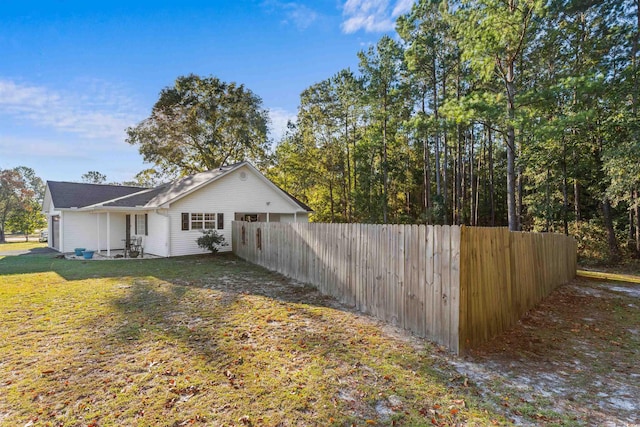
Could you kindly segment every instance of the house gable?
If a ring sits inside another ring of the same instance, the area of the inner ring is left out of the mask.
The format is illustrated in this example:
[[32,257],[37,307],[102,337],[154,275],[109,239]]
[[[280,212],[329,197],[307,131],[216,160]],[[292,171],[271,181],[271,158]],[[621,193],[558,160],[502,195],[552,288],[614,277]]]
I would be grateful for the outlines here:
[[205,252],[196,245],[196,240],[201,234],[201,230],[192,228],[190,223],[188,229],[182,230],[183,213],[190,219],[192,214],[214,214],[217,221],[218,213],[222,215],[224,223],[222,229],[218,229],[216,222],[216,230],[224,236],[227,243],[231,245],[231,223],[234,219],[236,214],[273,214],[272,220],[276,220],[282,215],[286,215],[293,220],[297,214],[301,220],[306,218],[306,211],[300,207],[296,202],[249,165],[244,165],[189,194],[171,203],[169,210],[171,252],[172,256],[184,255]]

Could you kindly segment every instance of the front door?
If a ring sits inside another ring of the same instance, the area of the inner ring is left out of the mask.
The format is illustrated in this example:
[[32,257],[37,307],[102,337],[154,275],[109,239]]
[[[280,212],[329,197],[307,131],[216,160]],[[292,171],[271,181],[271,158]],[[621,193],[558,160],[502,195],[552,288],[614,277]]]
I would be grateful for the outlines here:
[[51,217],[51,247],[56,250],[61,251],[60,244],[60,216],[56,215]]

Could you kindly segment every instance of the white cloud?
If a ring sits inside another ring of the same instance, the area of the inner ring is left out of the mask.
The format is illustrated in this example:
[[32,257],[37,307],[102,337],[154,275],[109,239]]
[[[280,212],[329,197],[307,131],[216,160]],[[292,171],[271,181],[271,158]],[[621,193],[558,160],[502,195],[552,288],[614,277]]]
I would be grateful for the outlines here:
[[292,23],[300,30],[304,30],[310,27],[319,17],[318,13],[304,4],[293,2],[283,2],[276,0],[268,0],[263,2],[263,6],[271,8],[285,14],[284,23]]
[[318,14],[314,11],[306,6],[294,3],[286,3],[284,6],[286,11],[287,17],[295,24],[298,29],[303,30],[307,28],[318,18]]
[[390,3],[390,0],[347,0],[343,7],[343,15],[345,19],[342,24],[342,30],[346,33],[353,33],[360,30],[367,32],[383,32],[395,29],[395,18],[411,10],[415,0],[398,0]]
[[76,134],[86,138],[97,139],[105,138],[124,140],[125,129],[140,120],[140,114],[136,112],[131,99],[120,89],[105,82],[95,80],[80,82],[73,91],[59,91],[44,87],[0,79],[0,116],[8,116],[38,127]]
[[405,14],[411,11],[412,7],[415,2],[415,0],[398,0],[392,12],[392,16],[395,17]]
[[295,114],[280,108],[269,108],[269,114],[271,121],[270,137],[276,143],[280,141],[285,134],[287,130],[287,123],[290,121],[295,122],[297,115]]

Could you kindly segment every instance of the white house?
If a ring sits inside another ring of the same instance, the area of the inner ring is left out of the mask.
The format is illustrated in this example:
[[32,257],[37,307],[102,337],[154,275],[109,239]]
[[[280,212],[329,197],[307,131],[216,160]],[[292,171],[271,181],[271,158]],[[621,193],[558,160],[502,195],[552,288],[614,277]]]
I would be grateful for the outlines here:
[[231,221],[236,220],[274,222],[307,222],[311,209],[275,185],[248,162],[242,162],[201,173],[150,189],[122,186],[48,181],[42,209],[49,220],[49,247],[63,253],[72,252],[76,248],[104,251],[111,257],[111,250],[122,250],[131,237],[142,237],[143,252],[166,257],[205,253],[195,242],[203,230],[214,229],[223,235],[229,245],[220,251],[231,250]]

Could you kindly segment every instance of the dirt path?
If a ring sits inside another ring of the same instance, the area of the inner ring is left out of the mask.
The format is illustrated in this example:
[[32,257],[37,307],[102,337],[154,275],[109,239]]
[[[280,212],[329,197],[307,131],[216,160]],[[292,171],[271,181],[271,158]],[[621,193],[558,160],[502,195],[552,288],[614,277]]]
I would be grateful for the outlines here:
[[448,358],[448,362],[455,367],[460,376],[459,380],[476,385],[484,396],[491,400],[519,425],[549,425],[640,426],[640,285],[577,280],[558,289],[514,328],[463,358]]

